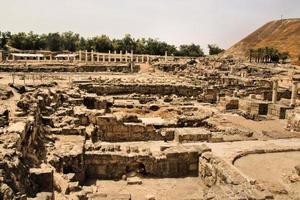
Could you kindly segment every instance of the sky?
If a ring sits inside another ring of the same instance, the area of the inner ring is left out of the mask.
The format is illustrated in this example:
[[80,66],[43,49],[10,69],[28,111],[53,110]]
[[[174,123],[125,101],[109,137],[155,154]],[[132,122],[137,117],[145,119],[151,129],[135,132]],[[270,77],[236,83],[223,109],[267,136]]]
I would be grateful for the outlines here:
[[273,20],[284,18],[300,18],[300,0],[0,0],[0,31],[23,32],[27,32],[32,31],[36,33],[61,32],[72,31],[87,37],[104,34],[114,38],[122,38],[126,33],[130,33],[133,37],[138,38],[142,37],[146,38],[150,37],[159,39],[175,45],[195,43],[204,48],[209,44],[216,44],[223,48],[228,48],[267,22]]

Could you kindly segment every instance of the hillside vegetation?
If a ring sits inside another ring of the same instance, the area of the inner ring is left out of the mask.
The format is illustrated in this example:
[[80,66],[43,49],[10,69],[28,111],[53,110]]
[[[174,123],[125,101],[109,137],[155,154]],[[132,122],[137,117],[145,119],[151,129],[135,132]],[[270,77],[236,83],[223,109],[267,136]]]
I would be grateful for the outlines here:
[[226,51],[225,55],[233,55],[239,57],[244,57],[244,58],[249,56],[249,49],[255,49],[259,48],[270,47],[275,48],[282,52],[288,52],[292,61],[297,62],[299,61],[300,51],[300,18],[296,19],[287,19],[272,21],[264,25],[248,36],[237,43]]

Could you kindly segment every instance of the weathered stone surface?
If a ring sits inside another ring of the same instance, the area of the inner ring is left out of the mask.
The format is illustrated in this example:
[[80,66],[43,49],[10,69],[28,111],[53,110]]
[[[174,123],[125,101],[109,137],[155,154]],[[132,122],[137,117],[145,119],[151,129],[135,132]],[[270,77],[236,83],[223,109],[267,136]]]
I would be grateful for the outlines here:
[[127,184],[130,185],[141,185],[142,184],[142,180],[138,177],[131,177],[127,178]]
[[1,109],[0,107],[0,127],[3,127],[8,125],[9,123],[9,110],[7,109]]

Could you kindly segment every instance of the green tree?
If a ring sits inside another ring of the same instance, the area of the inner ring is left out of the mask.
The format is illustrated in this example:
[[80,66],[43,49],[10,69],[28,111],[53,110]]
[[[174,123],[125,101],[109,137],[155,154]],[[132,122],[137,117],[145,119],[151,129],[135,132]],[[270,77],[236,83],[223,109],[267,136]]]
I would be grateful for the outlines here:
[[132,49],[138,54],[144,54],[148,53],[146,51],[147,40],[144,38],[139,38],[141,39],[137,39],[135,42],[135,49]]
[[280,59],[284,64],[289,57],[290,57],[288,52],[282,52],[279,54]]
[[122,49],[123,51],[127,51],[130,52],[132,50],[136,50],[136,47],[137,45],[135,41],[131,36],[130,34],[125,34],[125,35],[122,39]]
[[80,37],[79,44],[79,50],[83,50],[87,49],[87,43],[85,38],[84,37]]
[[167,51],[169,55],[171,54],[175,54],[177,51],[175,46],[174,45],[170,45],[165,42],[162,42],[157,39],[148,38],[145,43],[144,52],[144,53],[148,54],[157,55],[164,55],[166,51]]
[[57,51],[62,50],[61,39],[61,37],[59,33],[49,33],[47,39],[47,49],[51,51]]
[[7,37],[3,37],[4,33],[0,32],[1,42],[1,49],[7,43],[11,46],[23,50],[44,50],[57,51],[66,50],[71,51],[86,50],[90,51],[92,50],[100,52],[106,52],[115,50],[124,52],[126,51],[130,52],[132,50],[136,53],[143,54],[164,55],[167,50],[169,55],[196,56],[203,56],[204,54],[202,50],[199,45],[192,44],[190,45],[181,45],[178,50],[176,46],[164,42],[157,39],[149,38],[147,39],[143,38],[137,39],[133,38],[130,34],[125,34],[122,39],[111,39],[105,35],[101,35],[90,38],[85,38],[80,36],[79,34],[69,31],[61,34],[57,32],[39,35],[32,32],[27,33],[23,32],[18,33],[14,34],[7,34],[6,33]]
[[11,33],[7,31],[5,32],[1,32],[0,30],[0,49],[4,49],[6,45],[11,37]]
[[253,60],[258,63],[271,63],[269,62],[277,63],[280,61],[285,62],[289,57],[289,53],[287,52],[280,52],[278,49],[270,47],[263,47],[265,48],[249,49],[249,56],[250,62]]
[[80,41],[80,37],[79,34],[76,34],[71,31],[63,33],[62,33],[61,37],[60,37],[62,49],[72,51],[77,51],[79,48]]
[[27,36],[25,32],[19,32],[21,33],[13,34],[12,34],[10,39],[8,43],[11,46],[18,49],[26,49],[26,40]]
[[38,40],[36,44],[36,48],[39,49],[43,50],[47,49],[47,42],[48,38],[47,34],[43,34],[41,35],[40,35]]
[[183,56],[199,57],[204,56],[204,53],[200,46],[200,45],[191,44],[189,45],[180,45],[178,55]]
[[148,38],[146,42],[145,51],[146,52],[148,53],[146,54],[159,55],[164,55],[165,53],[166,50],[167,52],[166,45],[162,44],[161,43],[161,42],[157,39]]
[[109,50],[113,50],[112,42],[110,38],[106,35],[100,35],[102,36],[97,36],[92,38],[92,42],[94,47],[94,51],[95,50],[99,52],[108,52]]
[[255,50],[251,48],[250,50],[249,48],[249,62],[251,63],[253,59],[255,56]]
[[123,48],[123,41],[120,39],[113,39],[112,42],[112,49],[117,51],[121,51]]
[[218,53],[224,52],[224,49],[219,48],[216,44],[208,44],[209,51],[209,55],[213,55],[220,54]]
[[24,49],[29,50],[37,50],[44,49],[46,46],[46,44],[44,40],[41,39],[45,39],[40,36],[41,35],[35,34],[31,31],[26,35],[25,44],[25,45]]

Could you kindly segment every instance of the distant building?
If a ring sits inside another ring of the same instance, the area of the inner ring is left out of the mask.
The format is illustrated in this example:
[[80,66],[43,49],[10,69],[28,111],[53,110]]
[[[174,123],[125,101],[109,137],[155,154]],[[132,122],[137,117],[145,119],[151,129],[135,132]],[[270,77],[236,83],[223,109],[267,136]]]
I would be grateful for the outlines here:
[[55,56],[54,56],[56,60],[76,60],[77,56],[78,57],[80,56],[77,54],[59,54]]
[[11,55],[10,53],[9,59],[14,60],[12,61],[23,60],[40,60],[44,58],[44,55],[42,54],[38,54],[22,53],[12,53]]

